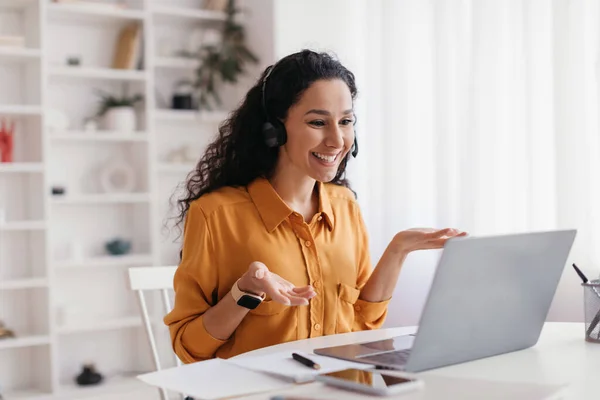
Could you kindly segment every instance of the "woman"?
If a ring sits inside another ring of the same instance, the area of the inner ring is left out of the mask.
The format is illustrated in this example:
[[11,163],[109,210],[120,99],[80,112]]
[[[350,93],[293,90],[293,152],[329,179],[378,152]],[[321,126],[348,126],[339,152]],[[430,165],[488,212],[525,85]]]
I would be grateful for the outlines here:
[[221,127],[219,137],[210,145],[186,184],[187,194],[179,202],[180,222],[185,221],[181,262],[175,276],[175,307],[164,319],[170,329],[174,350],[183,362],[192,362],[216,357],[225,358],[258,348],[293,340],[352,331],[377,328],[382,325],[404,258],[413,250],[441,248],[449,237],[465,234],[454,230],[417,229],[400,232],[393,238],[372,273],[367,233],[358,205],[345,177],[346,165],[351,153],[356,154],[353,103],[357,93],[354,75],[329,55],[305,50],[284,58],[266,71],[239,107]]

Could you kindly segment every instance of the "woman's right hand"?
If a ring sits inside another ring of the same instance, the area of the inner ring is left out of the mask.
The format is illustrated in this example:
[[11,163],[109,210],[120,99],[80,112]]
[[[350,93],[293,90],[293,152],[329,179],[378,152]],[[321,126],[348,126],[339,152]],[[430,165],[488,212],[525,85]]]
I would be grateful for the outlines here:
[[274,301],[287,305],[297,306],[309,304],[308,300],[317,295],[312,286],[296,287],[293,284],[274,273],[270,272],[266,265],[260,262],[254,262],[250,264],[248,271],[240,278],[238,285],[239,289],[245,292],[254,293],[258,295],[266,294]]

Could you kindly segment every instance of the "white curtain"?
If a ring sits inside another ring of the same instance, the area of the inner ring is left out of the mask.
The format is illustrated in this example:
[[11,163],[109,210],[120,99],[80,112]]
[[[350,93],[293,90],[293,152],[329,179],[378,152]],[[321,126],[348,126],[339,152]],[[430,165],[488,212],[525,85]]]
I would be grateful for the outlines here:
[[[366,77],[368,89],[358,105],[366,109],[366,122],[360,125],[359,137],[366,143],[368,174],[353,172],[364,195],[373,245],[373,255],[376,260],[395,231],[414,226],[458,227],[476,235],[576,227],[579,231],[569,262],[575,261],[596,277],[600,272],[600,238],[598,227],[600,212],[599,67],[599,3],[595,0],[438,0],[373,1],[367,24],[369,68]],[[388,325],[417,323],[428,289],[439,253],[416,253],[407,260],[390,309]],[[581,320],[583,311],[581,290],[578,279],[570,267],[565,270],[549,319],[554,320]]]
[[[370,0],[276,0],[276,58],[305,47],[334,51],[356,74],[361,97],[357,103],[360,156],[352,162],[350,174],[369,227],[374,262],[380,255],[394,233],[413,226],[456,227],[477,235],[577,227],[578,234],[568,265],[574,261],[596,278],[600,272],[600,211],[599,50],[600,1],[592,0]],[[429,287],[439,253],[423,252],[410,255],[402,272],[388,315],[388,326],[417,324]],[[549,320],[582,320],[583,309],[580,282],[569,266],[564,272]]]

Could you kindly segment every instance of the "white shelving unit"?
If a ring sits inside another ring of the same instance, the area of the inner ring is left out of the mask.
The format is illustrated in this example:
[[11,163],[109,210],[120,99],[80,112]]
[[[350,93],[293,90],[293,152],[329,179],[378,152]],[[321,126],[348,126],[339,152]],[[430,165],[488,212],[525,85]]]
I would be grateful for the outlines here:
[[151,197],[149,193],[129,193],[127,194],[91,194],[75,196],[77,195],[68,195],[64,197],[57,197],[52,199],[52,204],[59,205],[88,205],[117,204],[140,203],[147,203],[151,201]]
[[11,349],[31,347],[44,345],[48,345],[51,341],[49,336],[39,336],[27,336],[19,338],[11,338],[0,341],[0,349]]
[[40,50],[36,49],[18,48],[0,48],[0,59],[12,59],[18,61],[20,60],[25,61],[39,61],[41,54]]
[[74,18],[98,21],[108,21],[110,22],[116,19],[138,21],[143,22],[145,19],[145,14],[143,10],[115,9],[113,7],[105,6],[99,4],[95,7],[91,7],[87,5],[84,6],[76,4],[57,4],[51,3],[47,5],[49,19]]
[[226,118],[227,114],[223,112],[203,112],[175,110],[159,109],[154,112],[156,120],[160,121],[171,122],[219,122]]
[[96,142],[147,142],[149,139],[147,132],[124,133],[107,131],[95,132],[94,133],[81,131],[69,131],[62,133],[53,133],[50,137],[51,140],[56,141],[75,141],[86,142],[93,144]]
[[40,221],[15,221],[7,223],[0,224],[0,231],[6,231],[4,232],[13,231],[27,231],[42,230],[46,229],[46,222],[42,220]]
[[12,163],[4,163],[0,164],[0,172],[7,173],[32,173],[43,172],[43,163],[29,163],[23,162],[24,163],[15,162]]
[[40,288],[48,286],[48,280],[40,278],[29,278],[31,279],[9,280],[3,280],[0,284],[0,290],[12,290],[34,288]]
[[[14,163],[0,163],[0,319],[17,337],[0,341],[0,393],[5,399],[68,400],[88,398],[96,400],[130,398],[158,399],[158,392],[135,379],[135,375],[153,369],[134,294],[127,289],[126,268],[134,266],[177,264],[180,244],[173,232],[162,229],[169,212],[169,198],[190,171],[228,113],[170,110],[170,99],[178,80],[192,78],[199,62],[179,56],[178,50],[189,50],[191,33],[206,27],[218,27],[225,19],[225,13],[201,10],[202,0],[125,0],[127,8],[117,9],[101,4],[95,7],[41,0],[0,0],[0,25],[3,34],[21,35],[26,39],[24,48],[0,47],[0,117],[16,121]],[[138,131],[128,133],[105,130],[88,131],[83,124],[97,109],[96,89],[115,94],[140,93],[146,98],[139,111]],[[132,23],[141,26],[140,69],[120,70],[111,68],[116,42],[122,29]],[[98,182],[103,167],[116,159],[128,162],[135,172],[135,190],[127,193],[107,193]],[[92,361],[105,376],[104,384],[83,389],[72,382],[84,363]],[[249,44],[255,49],[265,45],[265,35],[272,35],[258,9],[243,18],[256,32]],[[133,244],[129,255],[108,256],[104,245],[115,238],[125,238]],[[67,127],[49,129],[57,110],[70,119]],[[165,339],[169,337],[160,310],[153,310],[153,318]],[[225,93],[226,109],[230,109],[240,101],[238,92]],[[175,160],[171,154],[186,148],[194,160]],[[69,57],[80,57],[80,66],[66,65]],[[250,71],[255,76],[272,60]],[[53,195],[54,187],[62,187],[66,193]],[[160,352],[169,355],[168,339]],[[243,9],[255,5],[238,0]],[[248,86],[254,78],[242,84]]]
[[66,335],[87,332],[97,332],[127,328],[142,327],[142,322],[140,316],[133,316],[131,317],[125,317],[108,320],[104,320],[99,322],[68,326],[62,326],[58,328],[58,333],[62,335]]
[[128,70],[118,70],[107,68],[74,67],[54,66],[49,68],[48,72],[50,76],[62,77],[83,78],[105,80],[128,81],[144,81],[146,78],[146,74],[144,71]]
[[42,113],[42,109],[40,106],[32,105],[0,105],[0,115],[7,116],[40,116]]
[[158,19],[179,21],[183,20],[208,21],[225,21],[225,14],[221,12],[210,11],[190,8],[191,7],[174,6],[160,5],[152,7],[152,13],[154,17]]
[[80,260],[81,261],[74,260],[70,260],[58,262],[55,263],[55,268],[60,269],[66,269],[73,268],[77,269],[86,268],[126,267],[149,265],[153,263],[153,259],[152,254],[131,254],[117,257],[111,256],[102,256]]

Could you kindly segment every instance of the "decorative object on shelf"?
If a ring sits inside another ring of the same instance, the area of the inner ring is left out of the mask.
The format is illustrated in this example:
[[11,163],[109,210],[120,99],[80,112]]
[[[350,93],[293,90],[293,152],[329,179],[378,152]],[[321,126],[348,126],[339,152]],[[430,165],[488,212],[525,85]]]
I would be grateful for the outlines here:
[[51,189],[51,194],[54,196],[60,196],[65,194],[66,192],[66,188],[63,186],[52,186]]
[[182,55],[198,59],[199,65],[195,72],[195,78],[192,83],[197,94],[198,99],[197,103],[198,109],[212,110],[215,102],[217,106],[222,105],[218,87],[220,83],[237,83],[239,75],[244,73],[247,62],[255,63],[259,61],[252,51],[246,46],[245,27],[236,21],[236,15],[240,10],[236,7],[235,0],[227,0],[226,13],[226,19],[222,26],[219,44],[211,43],[210,37],[204,37],[204,42],[198,51],[189,53],[182,53]]
[[124,161],[122,160],[114,159],[108,161],[100,171],[100,185],[104,192],[109,193],[128,193],[134,191],[136,185],[134,168]]
[[105,247],[108,253],[112,255],[124,255],[129,253],[131,249],[131,241],[125,240],[120,238],[116,238],[106,243]]
[[204,5],[203,3],[203,8],[207,10],[216,11],[222,12],[225,11],[228,3],[228,0],[205,0]]
[[16,122],[14,120],[8,122],[3,118],[0,122],[0,162],[9,163],[13,161],[14,139],[14,134]]
[[67,58],[67,65],[70,66],[79,66],[81,65],[81,61],[80,57],[76,56],[71,56]]
[[183,110],[190,110],[194,109],[193,98],[193,93],[194,87],[187,82],[180,82],[177,86],[174,94],[172,100],[172,109]]
[[138,94],[131,96],[124,96],[118,97],[101,91],[97,91],[101,99],[99,110],[95,117],[103,119],[105,129],[113,131],[126,132],[132,132],[136,130],[136,120],[135,105],[143,99],[142,95]]
[[10,47],[23,48],[25,45],[25,38],[22,36],[0,35],[0,47]]
[[7,328],[5,328],[4,322],[0,321],[0,339],[14,338],[15,336],[14,332]]
[[185,164],[194,163],[198,160],[193,153],[192,155],[192,150],[191,146],[187,145],[183,145],[169,152],[165,158],[165,161],[169,163],[180,163]]
[[104,11],[107,10],[109,11],[127,9],[126,5],[122,1],[118,1],[94,0],[53,0],[54,3],[60,4],[64,4],[75,5],[78,7],[86,8],[92,10]]
[[117,40],[115,52],[113,59],[113,63],[112,67],[116,69],[122,69],[131,70],[137,68],[139,59],[141,54],[141,29],[139,24],[135,23],[127,26],[122,29]]
[[49,109],[45,111],[45,125],[49,132],[63,132],[69,129],[70,125],[70,121],[66,113],[60,110],[56,109]]
[[83,367],[82,371],[76,378],[76,383],[81,386],[85,386],[96,385],[102,382],[103,377],[100,373],[96,371],[95,365],[92,363],[86,363]]

